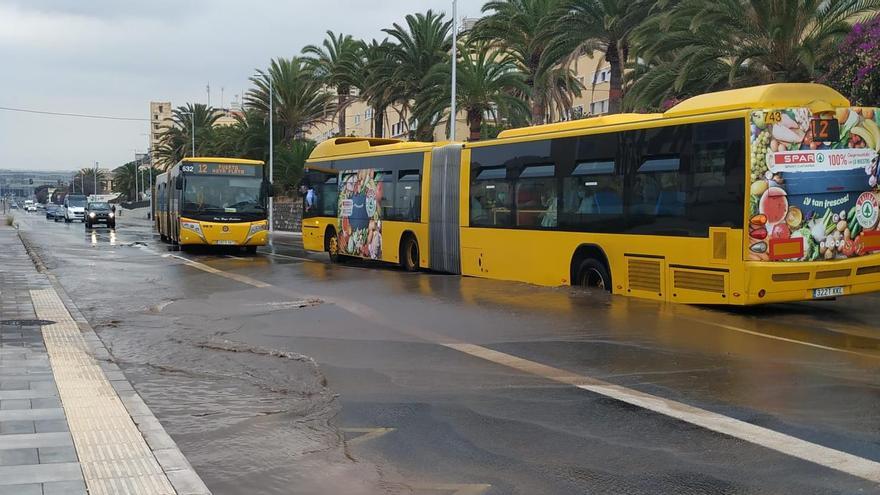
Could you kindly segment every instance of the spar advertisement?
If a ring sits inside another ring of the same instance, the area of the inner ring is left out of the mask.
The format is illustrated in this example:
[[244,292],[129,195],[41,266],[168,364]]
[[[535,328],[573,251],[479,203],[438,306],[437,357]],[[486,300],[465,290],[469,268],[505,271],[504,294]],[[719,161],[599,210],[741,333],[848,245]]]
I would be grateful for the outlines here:
[[747,247],[748,259],[759,261],[810,261],[844,259],[880,252],[880,206],[880,190],[878,186],[878,153],[880,149],[880,108],[840,108],[823,114],[814,114],[807,107],[756,111],[751,114],[751,172]]
[[374,169],[363,169],[355,171],[344,171],[339,175],[343,178],[339,183],[338,206],[339,254],[375,259],[381,259],[382,241],[382,221],[380,217],[382,192],[381,172],[377,173]]

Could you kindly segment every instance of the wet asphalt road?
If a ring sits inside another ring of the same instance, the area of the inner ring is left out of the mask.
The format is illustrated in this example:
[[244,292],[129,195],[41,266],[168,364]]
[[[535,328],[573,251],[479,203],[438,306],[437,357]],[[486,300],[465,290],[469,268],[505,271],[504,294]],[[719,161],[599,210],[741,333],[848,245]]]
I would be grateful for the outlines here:
[[739,310],[668,305],[564,288],[555,289],[426,273],[411,274],[372,264],[330,265],[322,254],[306,254],[290,236],[252,258],[238,253],[172,253],[154,237],[144,222],[88,232],[81,225],[46,222],[40,215],[18,215],[23,233],[91,322],[119,364],[214,493],[306,493],[531,494],[618,493],[625,494],[878,493],[880,487],[869,481],[774,451],[758,441],[748,442],[454,349],[449,342],[474,344],[484,352],[494,351],[683,403],[874,461],[880,460],[880,295]]

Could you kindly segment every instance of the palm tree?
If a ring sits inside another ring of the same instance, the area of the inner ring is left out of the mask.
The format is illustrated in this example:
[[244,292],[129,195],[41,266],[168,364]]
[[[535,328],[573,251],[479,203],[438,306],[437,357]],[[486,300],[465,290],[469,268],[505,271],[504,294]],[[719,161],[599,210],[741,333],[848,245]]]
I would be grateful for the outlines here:
[[113,192],[119,193],[130,201],[134,199],[136,195],[136,189],[137,171],[138,161],[131,161],[113,170]]
[[95,185],[97,180],[98,186],[100,188],[100,182],[106,179],[106,174],[104,170],[97,169],[90,167],[84,167],[75,176],[75,180],[79,181],[82,189],[82,194],[88,195],[97,194]]
[[195,132],[196,155],[203,155],[210,147],[212,129],[220,114],[212,107],[202,104],[188,103],[172,110],[172,118],[164,125],[159,137],[159,143],[157,149],[153,153],[159,167],[165,170],[187,156],[192,156],[193,128]]
[[[395,22],[392,28],[382,30],[397,42],[388,46],[387,56],[379,67],[383,75],[378,82],[388,84],[389,95],[402,110],[404,119],[412,103],[425,90],[424,79],[436,65],[447,61],[451,47],[451,35],[452,21],[444,21],[444,14],[436,14],[431,9],[426,12],[408,15],[405,19],[405,27]],[[433,140],[433,122],[417,121],[415,133],[416,139],[428,141]]]
[[337,97],[338,131],[341,136],[346,135],[345,109],[350,102],[351,88],[358,86],[359,73],[357,72],[359,51],[358,41],[354,40],[350,35],[335,34],[331,31],[327,31],[327,38],[323,41],[322,46],[309,45],[302,49],[302,54],[314,56],[306,59],[316,76],[329,86],[336,87]]
[[670,10],[653,15],[634,33],[636,41],[645,46],[639,55],[653,70],[643,70],[644,74],[634,83],[625,101],[628,106],[657,106],[663,99],[684,97],[714,89],[780,82],[809,82],[821,75],[835,55],[838,43],[850,30],[852,21],[874,13],[880,8],[880,0],[720,0],[713,2],[697,0],[683,0]]
[[248,107],[267,115],[269,108],[269,80],[271,79],[274,93],[273,97],[274,123],[277,123],[281,143],[286,142],[302,134],[307,130],[327,121],[335,112],[336,106],[331,94],[326,91],[323,82],[313,74],[306,60],[297,56],[290,59],[278,58],[272,60],[268,71],[257,70],[258,75],[250,78],[254,86],[245,96],[245,102]]
[[513,56],[520,70],[525,76],[529,91],[520,96],[528,98],[531,111],[531,124],[542,124],[554,105],[561,110],[570,110],[572,95],[580,95],[580,86],[566,63],[569,54],[554,48],[551,43],[557,32],[557,25],[564,0],[492,0],[483,5],[482,12],[489,13],[476,23],[469,36],[476,41],[487,41]]
[[316,143],[310,140],[296,139],[279,147],[275,160],[274,181],[276,186],[288,192],[295,191],[299,185],[303,175],[304,164],[315,147]]
[[363,41],[359,43],[359,55],[356,60],[356,67],[354,72],[362,75],[357,84],[361,97],[373,109],[373,137],[383,137],[386,110],[394,101],[398,92],[395,88],[396,82],[393,77],[395,64],[391,57],[393,44],[386,39],[380,42],[374,39],[368,43]]
[[[245,158],[268,161],[268,123],[264,114],[257,110],[253,109],[245,109],[243,113],[235,117],[237,121],[234,126],[238,133],[236,146],[238,150],[238,156]],[[276,141],[279,133],[278,129],[273,129]]]
[[616,113],[620,111],[623,92],[624,69],[630,57],[632,32],[643,22],[657,2],[656,0],[569,0],[562,8],[562,14],[556,26],[551,59],[562,57],[601,52],[610,66],[609,113]]
[[[464,44],[460,47],[457,67],[456,90],[456,106],[466,112],[471,142],[480,139],[484,116],[491,115],[498,126],[503,117],[510,123],[518,124],[528,120],[529,109],[525,102],[515,94],[525,94],[528,90],[523,74],[519,72],[516,60],[510,55],[501,53],[483,43],[476,42]],[[427,89],[417,101],[415,112],[420,121],[437,121],[434,117],[449,111],[451,95],[451,69],[448,63],[436,65],[429,73],[424,82]]]

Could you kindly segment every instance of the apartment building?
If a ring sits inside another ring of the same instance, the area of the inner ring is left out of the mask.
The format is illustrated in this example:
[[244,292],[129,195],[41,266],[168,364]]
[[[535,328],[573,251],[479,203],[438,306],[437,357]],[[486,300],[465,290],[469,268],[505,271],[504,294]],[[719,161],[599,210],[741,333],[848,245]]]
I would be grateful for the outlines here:
[[166,120],[171,118],[172,114],[172,107],[170,101],[150,101],[150,149],[158,149],[159,137]]

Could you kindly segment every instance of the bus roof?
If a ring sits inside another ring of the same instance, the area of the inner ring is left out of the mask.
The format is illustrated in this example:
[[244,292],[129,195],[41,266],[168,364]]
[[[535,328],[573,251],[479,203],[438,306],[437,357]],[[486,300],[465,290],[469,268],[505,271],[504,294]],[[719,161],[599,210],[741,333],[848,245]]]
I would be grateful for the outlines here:
[[348,155],[354,155],[378,152],[390,152],[429,148],[439,145],[434,143],[382,138],[348,137],[339,137],[326,140],[317,145],[311,154],[308,161],[319,160]]
[[830,107],[847,107],[851,104],[845,97],[835,90],[825,85],[809,83],[780,83],[709,93],[692,97],[676,105],[664,113],[664,117],[675,117],[738,110],[797,107],[812,107],[820,104],[820,111]]
[[740,110],[794,107],[814,107],[817,112],[839,107],[845,107],[850,105],[849,101],[837,91],[827,86],[810,83],[779,83],[760,86],[729,90],[699,95],[685,100],[663,113],[629,113],[605,115],[596,117],[529,127],[506,130],[499,133],[498,139],[559,132],[641,122],[666,118],[690,116]]
[[499,133],[497,139],[526,136],[536,134],[552,133],[606,126],[639,122],[658,119],[662,118],[662,114],[652,113],[639,114],[637,113],[625,113],[621,114],[613,114],[583,119],[506,130]]
[[239,164],[262,165],[265,163],[260,160],[245,159],[237,158],[215,157],[188,157],[181,160],[183,162],[210,163],[222,163]]

